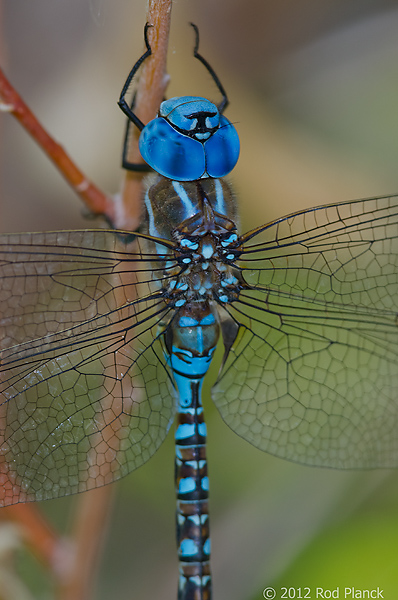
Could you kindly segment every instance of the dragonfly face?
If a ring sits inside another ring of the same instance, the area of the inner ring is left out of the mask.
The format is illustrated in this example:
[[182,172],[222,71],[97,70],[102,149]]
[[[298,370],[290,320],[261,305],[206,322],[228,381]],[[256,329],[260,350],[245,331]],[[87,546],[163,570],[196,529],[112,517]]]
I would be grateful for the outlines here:
[[[183,135],[187,135],[201,142],[205,142],[212,135],[216,133],[220,125],[220,115],[217,106],[208,100],[200,97],[187,96],[170,99],[161,103],[159,110],[159,117],[165,118],[169,122],[171,126]],[[230,128],[229,133],[233,132]]]

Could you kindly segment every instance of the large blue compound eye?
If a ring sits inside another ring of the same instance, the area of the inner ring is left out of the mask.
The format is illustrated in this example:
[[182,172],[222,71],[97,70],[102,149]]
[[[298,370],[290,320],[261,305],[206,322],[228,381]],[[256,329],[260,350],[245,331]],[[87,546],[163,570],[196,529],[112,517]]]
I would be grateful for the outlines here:
[[179,181],[192,181],[201,178],[205,170],[205,157],[203,147],[201,143],[179,133],[162,117],[157,117],[146,125],[142,131],[139,140],[139,149],[143,159],[159,174],[171,179]]
[[240,151],[240,143],[238,134],[235,128],[230,121],[221,115],[219,127],[215,134],[210,137],[208,141],[204,144],[205,153],[206,169],[208,176],[215,178],[224,177],[234,168],[238,160]]
[[240,146],[238,135],[233,125],[224,117],[220,115],[216,106],[204,98],[188,96],[186,97],[173,98],[162,103],[159,112],[159,116],[148,123],[141,132],[139,143],[139,149],[144,160],[159,174],[171,179],[179,181],[193,181],[201,178],[226,176],[234,167],[239,157]]

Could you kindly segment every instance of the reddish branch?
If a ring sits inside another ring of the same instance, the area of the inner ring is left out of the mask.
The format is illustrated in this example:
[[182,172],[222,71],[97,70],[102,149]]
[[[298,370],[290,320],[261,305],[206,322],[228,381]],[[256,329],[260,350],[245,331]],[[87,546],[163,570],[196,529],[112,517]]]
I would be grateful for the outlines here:
[[103,215],[111,220],[113,215],[113,200],[96,187],[78,168],[65,151],[47,132],[5,76],[4,72],[0,68],[0,97],[2,101],[0,108],[4,111],[10,112],[33,138],[56,166],[67,181],[84,202],[91,212],[96,215]]
[[[166,65],[171,12],[171,0],[150,0],[147,21],[152,26],[148,31],[148,37],[152,53],[143,64],[139,77],[139,82],[137,87],[134,110],[140,120],[145,124],[156,116],[160,104],[164,98],[166,89],[169,79],[166,69]],[[123,185],[119,217],[113,224],[118,228],[126,228],[121,224],[125,223],[129,225],[128,229],[134,230],[139,225],[141,214],[142,192],[142,173],[126,171]],[[131,128],[134,129],[128,155],[128,160],[133,163],[143,162],[138,149],[138,139],[140,133],[137,128]]]
[[[141,187],[142,173],[126,172],[122,195],[114,198],[104,193],[92,183],[76,165],[62,147],[47,132],[0,69],[0,98],[2,102],[1,110],[10,112],[34,139],[55,165],[69,184],[93,214],[103,216],[117,229],[134,230],[140,225],[142,192]],[[152,50],[152,56],[144,63],[137,90],[135,110],[140,119],[145,123],[154,117],[163,98],[168,81],[166,73],[166,62],[171,10],[171,0],[151,0],[146,21],[152,25],[149,31],[149,40]],[[138,145],[133,143],[129,155],[129,160],[136,163],[142,160],[139,154]],[[139,133],[137,129],[134,136],[137,142]]]
[[21,528],[22,535],[25,542],[40,561],[44,563],[47,567],[52,568],[55,555],[58,547],[59,539],[56,533],[34,504],[20,504],[2,508],[0,514],[1,518],[10,520],[16,522]]
[[[62,540],[36,515],[36,511],[30,507],[8,507],[8,515],[23,525],[27,542],[46,563],[52,565],[53,572],[57,573],[59,582],[58,597],[63,600],[87,600],[101,545],[101,541],[112,495],[112,486],[106,486],[80,497],[79,509],[75,521],[72,555],[64,562],[65,566],[61,569],[58,557],[67,558]],[[114,198],[103,193],[82,173],[60,145],[53,140],[0,70],[0,110],[10,112],[34,139],[50,159],[93,214],[104,216],[116,229],[135,230],[139,224],[141,212],[141,173],[126,172],[122,196]],[[168,80],[166,73],[166,60],[172,0],[150,0],[146,21],[153,26],[148,31],[152,54],[144,64],[140,75],[136,98],[135,111],[144,124],[154,117],[164,96]],[[133,143],[128,157],[131,162],[141,161],[137,144]]]

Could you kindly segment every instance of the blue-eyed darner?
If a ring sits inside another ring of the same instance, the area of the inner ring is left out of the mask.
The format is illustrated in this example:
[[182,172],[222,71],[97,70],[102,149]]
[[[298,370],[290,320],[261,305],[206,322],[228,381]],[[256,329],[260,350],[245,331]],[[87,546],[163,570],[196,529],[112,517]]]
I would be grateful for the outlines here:
[[161,444],[178,412],[176,439],[177,530],[181,571],[180,598],[210,598],[209,544],[207,507],[208,493],[201,387],[217,344],[225,346],[222,368],[212,396],[221,414],[234,431],[260,449],[306,464],[345,468],[397,466],[397,383],[398,201],[396,196],[356,201],[303,211],[241,235],[237,232],[237,206],[229,184],[221,178],[234,167],[239,149],[235,128],[221,115],[227,103],[223,88],[208,64],[198,54],[224,97],[218,106],[202,98],[184,97],[163,102],[159,117],[144,127],[124,100],[125,92],[150,48],[132,69],[120,100],[131,121],[141,129],[141,152],[158,174],[149,177],[146,195],[147,231],[135,234],[110,231],[86,231],[1,236],[1,412],[1,469],[3,504],[56,497],[96,487],[122,477],[148,460]]

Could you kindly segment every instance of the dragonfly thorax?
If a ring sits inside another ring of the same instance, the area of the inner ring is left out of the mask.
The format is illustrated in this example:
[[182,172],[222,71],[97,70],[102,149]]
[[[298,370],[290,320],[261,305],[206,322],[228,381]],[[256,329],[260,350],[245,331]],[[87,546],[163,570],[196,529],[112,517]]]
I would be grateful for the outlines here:
[[[154,236],[177,243],[176,257],[178,265],[172,273],[168,263],[165,270],[165,299],[178,307],[188,303],[214,300],[224,303],[236,298],[239,291],[239,274],[233,263],[238,250],[237,219],[235,200],[229,185],[223,180],[208,180],[197,182],[178,182],[155,176],[150,183],[145,199],[148,215],[149,233]],[[160,247],[157,249],[160,255],[164,250]]]
[[211,179],[189,182],[181,182],[154,175],[147,179],[147,190],[145,196],[145,204],[147,212],[148,232],[152,236],[184,244],[184,238],[193,241],[211,233],[219,237],[220,243],[232,244],[234,240],[230,236],[237,230],[238,218],[236,202],[231,188],[224,179]]
[[236,299],[239,294],[240,287],[240,279],[238,271],[232,266],[221,263],[216,251],[210,260],[205,260],[202,255],[194,253],[190,256],[186,256],[185,260],[190,261],[189,265],[184,267],[182,271],[169,281],[166,287],[167,291],[166,295],[176,307],[189,303],[208,301],[218,301],[222,303],[228,302]]

